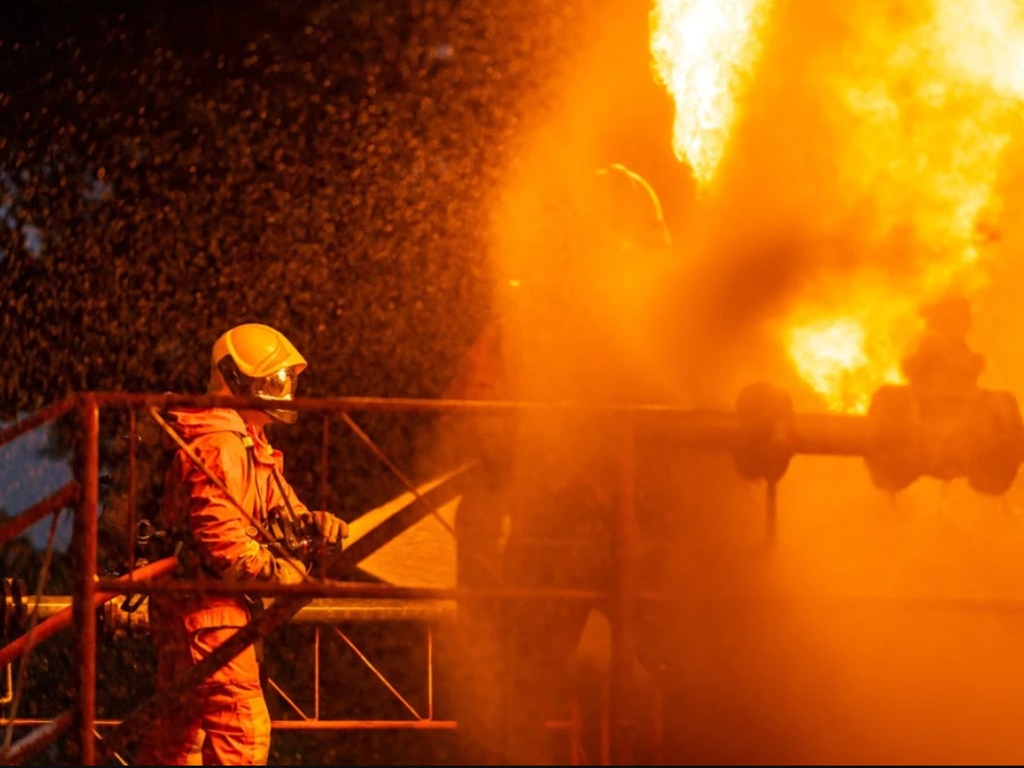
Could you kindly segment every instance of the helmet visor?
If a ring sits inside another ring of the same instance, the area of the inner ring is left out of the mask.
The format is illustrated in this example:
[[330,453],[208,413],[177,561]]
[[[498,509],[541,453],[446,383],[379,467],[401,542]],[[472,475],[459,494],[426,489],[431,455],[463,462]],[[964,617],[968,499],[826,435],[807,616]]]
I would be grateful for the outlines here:
[[295,393],[297,385],[297,375],[292,368],[279,370],[265,377],[253,380],[251,386],[252,394],[258,397],[272,399],[290,400]]

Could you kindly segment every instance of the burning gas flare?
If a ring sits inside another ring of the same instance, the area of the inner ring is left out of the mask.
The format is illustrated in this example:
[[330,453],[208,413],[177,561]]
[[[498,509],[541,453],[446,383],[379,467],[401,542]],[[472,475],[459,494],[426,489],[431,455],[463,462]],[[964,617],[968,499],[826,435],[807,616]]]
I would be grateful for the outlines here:
[[[843,305],[810,311],[811,299],[795,301],[783,336],[797,372],[837,411],[862,411],[878,384],[898,379],[899,362],[913,339],[894,330],[910,327],[920,307],[954,287],[970,299],[989,279],[985,236],[1000,213],[998,185],[1005,149],[1020,129],[1024,94],[1024,5],[1017,0],[935,0],[929,3],[901,2],[852,2],[844,7],[844,40],[803,64],[816,78],[792,87],[819,89],[803,95],[820,108],[835,132],[828,139],[835,169],[807,168],[808,180],[829,185],[830,210],[807,211],[807,220],[833,222],[864,256],[863,261],[883,265],[884,285],[847,272],[841,276]],[[675,142],[705,185],[712,181],[737,111],[734,88],[739,72],[748,72],[762,45],[756,40],[769,4],[748,0],[660,0],[652,16],[651,50],[662,79],[677,102]]]
[[[883,384],[899,382],[902,378],[893,349],[879,348],[867,338],[864,323],[856,317],[842,317],[831,320],[820,320],[793,328],[789,335],[789,348],[791,356],[807,382],[824,397],[829,408],[833,410],[856,413],[865,413],[870,402],[870,394]],[[879,365],[880,360],[886,361],[888,365]]]
[[666,86],[677,104],[673,143],[676,157],[689,164],[700,186],[709,185],[724,155],[735,119],[741,82],[753,69],[759,51],[758,32],[771,0],[657,0],[651,14],[651,51],[654,58],[656,75]]
[[882,296],[863,290],[862,305],[884,303],[888,310],[883,322],[858,321],[865,347],[874,350],[867,360],[817,359],[806,356],[804,327],[791,333],[789,350],[799,372],[835,410],[861,410],[878,383],[892,379],[905,349],[890,343],[894,323],[906,323],[919,307],[955,285],[969,296],[985,284],[987,267],[982,257],[980,228],[999,212],[997,186],[1003,152],[1019,125],[1021,98],[1024,92],[1024,26],[1015,0],[937,0],[930,15],[918,15],[914,23],[899,23],[881,6],[860,20],[853,57],[835,62],[831,82],[846,129],[839,150],[841,190],[851,206],[869,206],[871,227],[864,235],[865,246],[887,252],[894,266],[902,259],[920,266]]

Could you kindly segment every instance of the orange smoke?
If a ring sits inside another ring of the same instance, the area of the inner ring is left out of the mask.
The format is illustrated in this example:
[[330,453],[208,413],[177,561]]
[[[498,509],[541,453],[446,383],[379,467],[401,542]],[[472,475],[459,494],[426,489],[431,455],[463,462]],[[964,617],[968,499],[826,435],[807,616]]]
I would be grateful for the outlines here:
[[[802,289],[788,306],[780,334],[795,370],[834,410],[862,412],[878,384],[899,379],[899,363],[914,337],[919,307],[953,288],[972,298],[988,280],[987,238],[1001,209],[998,186],[1006,147],[1019,129],[1024,88],[1024,11],[1016,0],[936,0],[933,4],[887,2],[852,4],[844,12],[840,44],[816,50],[803,67],[814,74],[815,102],[835,135],[829,137],[835,177],[808,166],[806,177],[824,185],[830,210],[807,211],[806,220],[847,239],[874,264],[884,263],[885,278],[855,270]],[[768,2],[738,0],[728,3],[694,0],[659,0],[652,15],[651,48],[657,72],[676,102],[675,145],[696,176],[708,186],[738,137],[735,126],[742,117],[741,73],[752,77],[749,88],[758,88],[756,63],[777,20]]]

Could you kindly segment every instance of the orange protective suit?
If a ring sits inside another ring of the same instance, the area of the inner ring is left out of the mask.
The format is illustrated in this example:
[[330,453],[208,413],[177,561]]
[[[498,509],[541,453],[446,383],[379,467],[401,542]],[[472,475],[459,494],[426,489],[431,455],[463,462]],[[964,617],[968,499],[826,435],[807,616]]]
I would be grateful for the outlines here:
[[[270,719],[261,686],[256,649],[250,646],[207,679],[161,719],[142,744],[136,763],[154,765],[214,764],[229,765],[255,765],[267,763],[270,739]],[[169,534],[184,543],[180,571],[184,578],[224,578],[297,582],[303,574],[267,549],[252,522],[183,450],[177,452],[168,470],[160,517]],[[215,408],[172,410],[169,421],[198,458],[213,473],[250,516],[266,526],[266,511],[284,502],[281,490],[272,475],[275,468],[296,515],[309,514],[282,476],[282,452],[272,449],[263,433],[246,424],[234,409]],[[168,686],[250,621],[250,611],[243,596],[166,593],[150,597],[150,629],[158,653],[157,690]]]

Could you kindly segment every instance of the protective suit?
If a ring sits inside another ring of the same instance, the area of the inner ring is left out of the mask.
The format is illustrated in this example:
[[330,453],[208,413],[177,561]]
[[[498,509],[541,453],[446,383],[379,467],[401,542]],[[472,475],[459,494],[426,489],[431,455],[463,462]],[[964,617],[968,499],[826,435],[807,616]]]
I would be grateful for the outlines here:
[[[338,546],[347,529],[344,523],[326,512],[310,512],[283,477],[283,456],[269,444],[263,427],[272,420],[291,422],[292,418],[277,408],[293,393],[296,375],[306,364],[282,335],[266,326],[248,325],[231,330],[214,345],[210,392],[263,397],[276,408],[258,411],[182,408],[169,412],[168,422],[189,449],[179,448],[167,472],[160,519],[171,540],[179,543],[179,574],[182,578],[299,583],[306,577],[303,563],[267,541],[259,529],[269,530],[275,510],[288,509],[311,530],[327,550]],[[269,752],[271,721],[262,692],[256,648],[250,645],[171,709],[142,745],[136,763],[160,765],[201,764],[245,765],[266,764]],[[169,686],[243,627],[261,604],[244,596],[165,593],[151,595],[150,613],[151,633],[158,652],[157,688]]]

